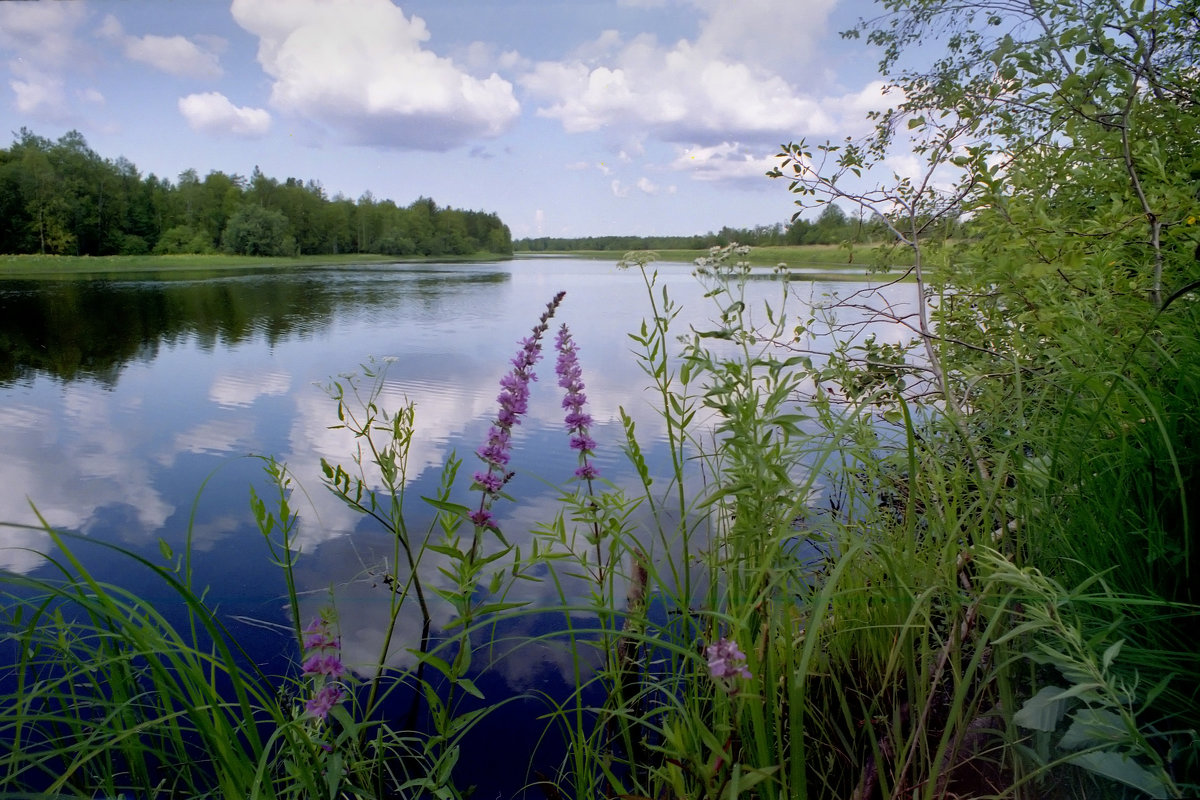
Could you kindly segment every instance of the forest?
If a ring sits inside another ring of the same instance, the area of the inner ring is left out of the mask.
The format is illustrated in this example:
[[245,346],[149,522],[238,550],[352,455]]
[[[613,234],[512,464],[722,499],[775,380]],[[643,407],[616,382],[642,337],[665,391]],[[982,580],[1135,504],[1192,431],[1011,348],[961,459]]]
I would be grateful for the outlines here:
[[123,157],[103,158],[89,147],[83,135],[72,130],[53,142],[22,127],[9,148],[0,150],[0,253],[84,256],[223,253],[269,256],[353,253],[430,257],[512,253],[511,235],[506,225],[493,213],[439,207],[433,199],[421,196],[405,208],[366,192],[356,202],[339,194],[329,198],[319,182],[289,177],[283,181],[267,176],[256,166],[250,177],[214,170],[202,178],[193,168],[183,171],[174,182],[151,174],[143,176],[135,164]]
[[[641,250],[698,250],[737,244],[759,247],[794,245],[808,245],[877,244],[891,241],[893,237],[884,219],[877,215],[849,214],[838,204],[832,203],[824,206],[815,219],[798,216],[787,224],[779,223],[743,228],[724,226],[719,231],[687,236],[647,236],[533,237],[518,239],[513,243],[516,252],[608,251],[619,253]],[[940,230],[945,233],[945,224]]]

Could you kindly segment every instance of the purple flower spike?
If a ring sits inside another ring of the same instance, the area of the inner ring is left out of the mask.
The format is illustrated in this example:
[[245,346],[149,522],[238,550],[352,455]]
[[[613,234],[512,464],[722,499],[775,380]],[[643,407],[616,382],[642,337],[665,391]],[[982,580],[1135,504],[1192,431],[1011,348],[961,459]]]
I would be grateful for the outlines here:
[[344,692],[341,688],[335,685],[325,685],[310,699],[306,703],[306,713],[324,721],[334,706],[342,699]]
[[599,471],[590,459],[596,446],[595,440],[590,437],[587,430],[592,423],[592,417],[582,410],[587,399],[585,394],[581,368],[578,362],[577,348],[567,327],[564,323],[556,337],[558,385],[566,391],[561,405],[566,411],[564,422],[571,436],[570,447],[580,452],[580,467],[575,470],[575,476],[589,481],[599,476]]
[[311,685],[316,691],[305,703],[306,713],[322,721],[326,719],[331,710],[344,696],[345,690],[333,682],[348,675],[348,671],[341,661],[337,651],[340,646],[339,638],[330,631],[332,622],[329,618],[322,616],[314,620],[303,632],[304,636],[302,644],[308,655],[302,665],[302,675],[311,679]]
[[346,669],[336,654],[322,654],[318,653],[309,657],[302,666],[303,675],[325,675],[331,678],[340,678],[346,674]]
[[494,518],[490,511],[484,509],[480,509],[470,513],[468,517],[474,525],[481,528],[490,527],[494,527],[495,523]]
[[723,683],[739,677],[744,678],[752,678],[751,672],[746,665],[746,656],[739,648],[736,642],[722,637],[714,644],[706,647],[705,652],[710,673],[714,679]]
[[522,416],[528,412],[529,384],[537,378],[532,369],[541,357],[542,338],[566,292],[560,292],[553,297],[529,336],[519,341],[520,349],[511,361],[513,369],[500,380],[501,390],[497,398],[499,409],[486,441],[475,453],[487,465],[487,469],[476,472],[473,476],[475,487],[483,491],[479,509],[468,516],[477,527],[495,527],[494,518],[486,508],[513,474],[506,470],[510,457],[512,428],[520,423]]

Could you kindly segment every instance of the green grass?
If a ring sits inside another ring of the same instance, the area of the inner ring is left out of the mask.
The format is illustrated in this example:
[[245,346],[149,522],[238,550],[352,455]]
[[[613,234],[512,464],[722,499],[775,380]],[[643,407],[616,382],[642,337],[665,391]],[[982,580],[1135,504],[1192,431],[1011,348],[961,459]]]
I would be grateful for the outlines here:
[[[890,271],[891,276],[898,276],[911,258],[906,252],[873,244],[865,244],[851,249],[841,245],[789,245],[753,247],[745,258],[755,267],[773,267],[783,263],[793,269],[803,269],[806,278],[835,280],[860,279],[870,272],[877,273],[884,257],[894,264]],[[548,256],[617,261],[625,254],[617,251],[599,250],[573,250],[569,251],[548,251],[535,253],[517,252],[515,258]],[[711,249],[663,249],[652,251],[658,261],[676,263],[691,263],[711,255]]]
[[0,255],[0,278],[116,277],[129,275],[171,277],[192,277],[229,271],[320,266],[350,266],[398,263],[454,263],[499,260],[503,257],[487,254],[457,257],[421,258],[389,256],[372,254],[309,255],[294,257],[262,257],[216,254],[164,255],[84,257],[47,255]]

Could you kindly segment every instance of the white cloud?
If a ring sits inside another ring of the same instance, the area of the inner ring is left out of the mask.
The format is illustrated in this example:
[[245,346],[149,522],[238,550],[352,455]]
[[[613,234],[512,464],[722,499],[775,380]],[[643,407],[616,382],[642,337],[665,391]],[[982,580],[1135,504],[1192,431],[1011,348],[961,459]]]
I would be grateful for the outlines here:
[[96,35],[117,43],[127,58],[150,66],[167,73],[179,76],[206,78],[220,77],[223,73],[215,51],[225,48],[223,39],[209,36],[195,38],[204,42],[204,47],[192,40],[179,35],[169,36],[152,35],[138,36],[125,34],[121,24],[112,14],[105,17]]
[[818,134],[833,133],[833,121],[815,99],[802,96],[781,77],[748,64],[717,59],[685,40],[666,50],[659,48],[653,37],[641,36],[621,51],[611,66],[590,67],[581,62],[541,62],[521,82],[532,93],[550,99],[549,104],[539,107],[537,114],[559,120],[566,131],[573,133],[597,130],[614,124],[651,129],[657,137],[669,141],[701,140],[711,144],[725,137],[776,139],[796,131]]
[[476,41],[456,53],[456,57],[471,74],[486,76],[499,70],[510,71],[529,69],[533,63],[515,50],[501,50],[498,45],[486,42]]
[[254,138],[264,136],[270,127],[271,119],[270,113],[263,109],[236,106],[226,97],[218,92],[198,93],[181,98],[178,102],[178,106],[190,127],[198,131],[216,134],[231,134],[239,137]]
[[141,37],[129,37],[124,46],[124,52],[130,59],[144,63],[162,71],[179,76],[204,77],[219,77],[222,72],[215,54],[201,48],[190,40],[178,35],[169,37],[149,35]]
[[57,78],[41,74],[30,75],[30,80],[12,80],[10,85],[16,97],[15,102],[18,112],[48,119],[61,119],[66,112],[66,105],[63,81]]
[[778,164],[774,149],[754,149],[735,142],[723,142],[717,145],[681,148],[671,164],[672,168],[690,173],[695,180],[709,182],[762,182],[766,173]]
[[81,49],[75,37],[75,29],[87,18],[87,10],[84,3],[40,2],[0,2],[0,49],[15,53],[17,57],[9,65],[16,72],[36,68],[62,69],[78,62]]
[[647,178],[643,176],[636,183],[637,188],[644,193],[650,195],[658,194],[661,188]]
[[12,76],[9,85],[15,96],[15,105],[18,112],[40,119],[62,123],[73,120],[73,112],[64,88],[63,71],[71,66],[86,62],[89,55],[74,33],[87,17],[87,11],[83,3],[0,2],[0,50],[11,55],[7,65]]
[[567,132],[576,133],[617,127],[647,130],[660,140],[714,145],[730,139],[778,143],[782,137],[836,134],[837,122],[818,97],[782,77],[782,68],[791,70],[811,57],[822,35],[833,0],[696,0],[704,15],[697,38],[664,45],[647,33],[626,42],[609,30],[565,61],[541,62],[520,79],[525,89],[543,101],[537,114],[559,120]]
[[699,50],[735,62],[754,65],[778,72],[791,72],[813,62],[815,54],[829,35],[827,21],[837,0],[693,0],[707,15],[695,43]]
[[439,56],[423,46],[431,37],[422,18],[408,17],[388,0],[350,0],[334,3],[323,0],[233,0],[232,14],[239,25],[259,37],[258,61],[273,80],[270,102],[273,108],[340,129],[355,143],[409,149],[446,150],[479,137],[500,135],[520,113],[511,85],[494,72],[485,78],[474,77],[449,59]]
[[618,180],[614,179],[610,184],[613,195],[620,198],[626,197],[629,195],[630,187]]

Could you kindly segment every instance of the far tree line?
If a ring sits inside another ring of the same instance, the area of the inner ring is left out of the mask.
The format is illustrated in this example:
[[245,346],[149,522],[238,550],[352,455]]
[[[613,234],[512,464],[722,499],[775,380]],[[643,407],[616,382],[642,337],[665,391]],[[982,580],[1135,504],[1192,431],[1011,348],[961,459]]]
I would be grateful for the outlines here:
[[127,158],[106,159],[91,150],[80,133],[72,130],[54,142],[22,127],[10,148],[0,150],[0,252],[12,254],[54,254],[84,256],[207,253],[282,256],[309,254],[372,253],[401,256],[438,256],[513,253],[510,229],[493,213],[440,207],[430,198],[422,197],[405,207],[367,192],[355,201],[340,194],[328,198],[320,183],[290,178],[282,181],[266,176],[256,166],[250,177],[213,170],[202,178],[193,168],[182,172],[175,182],[150,174],[144,177]]
[[[849,215],[837,204],[827,204],[816,219],[797,218],[786,224],[761,225],[749,228],[722,227],[718,232],[688,236],[606,236],[577,238],[549,237],[522,238],[514,242],[515,252],[572,251],[590,250],[624,252],[637,250],[702,249],[735,243],[757,247],[788,245],[837,245],[892,242],[895,238],[883,219]],[[960,235],[957,221],[951,220],[948,230],[945,223],[929,235],[940,237]]]

